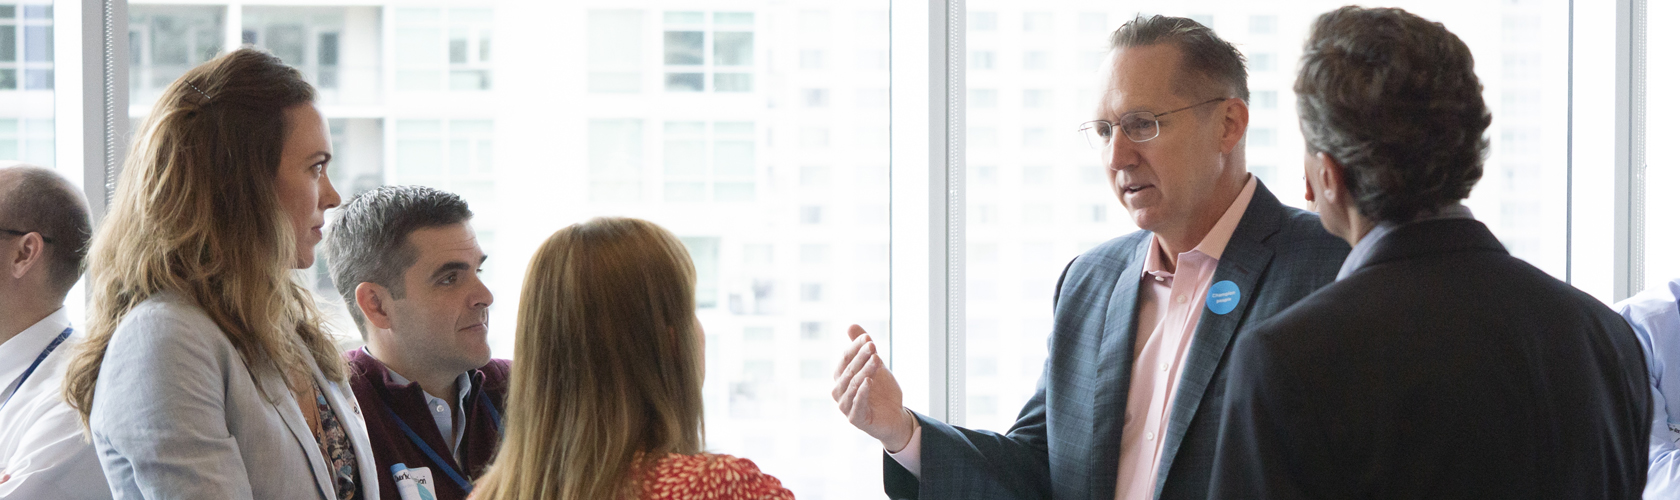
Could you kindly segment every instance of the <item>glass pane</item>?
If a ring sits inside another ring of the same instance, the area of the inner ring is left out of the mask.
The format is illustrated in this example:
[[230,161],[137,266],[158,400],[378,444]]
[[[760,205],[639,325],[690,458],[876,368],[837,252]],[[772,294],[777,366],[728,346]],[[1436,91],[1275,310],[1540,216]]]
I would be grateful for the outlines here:
[[714,75],[714,90],[718,92],[751,92],[753,89],[753,75],[749,73],[718,73]]
[[1680,32],[1667,28],[1680,20],[1680,5],[1675,2],[1647,2],[1645,109],[1643,113],[1646,127],[1644,159],[1645,163],[1644,264],[1646,271],[1643,286],[1648,289],[1661,286],[1680,277],[1680,197],[1673,194],[1680,191],[1680,161],[1663,149],[1669,139],[1680,133],[1680,126],[1668,119],[1663,111],[1680,109],[1680,97],[1668,90],[1673,82],[1680,81]]
[[715,37],[715,64],[722,66],[749,66],[753,64],[753,32],[716,32]]
[[[1100,243],[1138,229],[1109,186],[1100,152],[1088,148],[1076,131],[1080,123],[1091,119],[1100,90],[1097,70],[1106,63],[1109,34],[1141,11],[1197,19],[1234,44],[1248,59],[1250,120],[1246,144],[1246,166],[1282,203],[1303,208],[1302,150],[1293,94],[1294,70],[1310,24],[1317,15],[1347,3],[1328,0],[1260,3],[1231,0],[1193,0],[1173,3],[1087,0],[1033,4],[998,0],[972,0],[968,7],[967,223],[966,424],[1002,432],[1010,427],[1043,373],[1056,279],[1071,258]],[[1483,176],[1468,204],[1516,255],[1559,277],[1564,271],[1565,135],[1568,3],[1564,0],[1469,0],[1465,1],[1404,0],[1392,3],[1447,26],[1471,47],[1494,119],[1487,133],[1492,145]]]
[[9,62],[17,60],[17,51],[18,47],[17,30],[17,26],[10,26],[0,25],[0,62]]
[[665,90],[672,92],[700,92],[704,90],[704,73],[668,73],[666,76]]
[[664,63],[670,65],[698,65],[704,63],[703,54],[703,48],[704,32],[696,31],[665,31],[664,36]]
[[225,32],[223,21],[226,7],[211,5],[153,5],[138,4],[129,6],[130,50],[137,62],[130,65],[131,109],[149,110],[161,91],[190,68],[214,57],[222,48],[221,38]]
[[[130,35],[133,48],[133,120],[144,119],[158,93],[187,70],[240,41],[266,48],[298,68],[317,89],[335,150],[328,174],[344,198],[386,184],[417,183],[457,192],[471,203],[481,246],[491,257],[483,277],[498,300],[491,309],[490,343],[497,358],[512,357],[515,312],[530,253],[554,230],[599,215],[625,215],[656,221],[681,236],[697,266],[699,315],[707,333],[707,450],[749,457],[804,499],[866,498],[880,496],[880,446],[848,425],[828,397],[828,366],[845,343],[844,327],[855,322],[886,338],[888,316],[888,147],[879,131],[889,130],[886,1],[866,0],[811,10],[775,0],[625,2],[609,0],[497,2],[492,8],[419,7],[310,0],[279,0],[257,3],[131,4]],[[798,82],[785,94],[795,100],[804,89],[821,89],[822,121],[774,108],[772,82]],[[771,67],[757,49],[781,46],[822,50],[822,64]],[[17,122],[17,132],[0,132],[0,154],[27,158],[37,139],[28,123]],[[809,157],[829,172],[818,186],[801,182],[798,163],[772,169],[772,160]],[[542,43],[558,18],[577,22],[578,43]],[[338,307],[329,312],[347,343],[359,338]],[[323,269],[316,269],[315,286],[328,303],[337,303]],[[844,43],[811,45],[807,24]],[[801,247],[827,248],[817,264],[802,264]],[[19,62],[31,53],[25,40],[10,48]],[[24,68],[15,65],[14,87],[27,84]],[[17,109],[0,105],[0,116]]]

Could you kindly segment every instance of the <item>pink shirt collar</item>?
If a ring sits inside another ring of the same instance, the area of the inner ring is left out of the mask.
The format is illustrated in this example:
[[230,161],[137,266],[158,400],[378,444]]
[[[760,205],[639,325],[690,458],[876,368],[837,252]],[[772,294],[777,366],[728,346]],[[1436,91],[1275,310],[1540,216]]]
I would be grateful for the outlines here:
[[[1215,225],[1204,238],[1191,252],[1199,252],[1216,260],[1220,258],[1251,200],[1257,185],[1256,177],[1250,174],[1243,189]],[[1153,276],[1170,278],[1173,274],[1165,270],[1166,257],[1164,248],[1159,244],[1158,237],[1152,236],[1150,250],[1146,258],[1143,275],[1139,278],[1146,279]]]

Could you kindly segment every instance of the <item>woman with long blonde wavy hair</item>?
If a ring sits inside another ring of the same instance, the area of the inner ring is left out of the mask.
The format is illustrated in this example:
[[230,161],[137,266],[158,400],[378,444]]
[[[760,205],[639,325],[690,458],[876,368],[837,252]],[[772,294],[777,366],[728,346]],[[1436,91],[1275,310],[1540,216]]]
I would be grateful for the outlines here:
[[375,464],[359,412],[345,381],[346,367],[322,327],[311,293],[294,279],[294,270],[311,267],[325,211],[340,202],[324,171],[332,157],[327,127],[301,74],[265,52],[243,47],[190,70],[164,91],[132,147],[110,209],[91,247],[89,336],[66,373],[65,398],[81,413],[116,498],[317,498],[321,499],[378,498]]
[[704,374],[704,339],[695,311],[696,272],[687,251],[675,236],[651,222],[626,218],[599,218],[560,229],[542,245],[531,259],[520,301],[504,441],[491,467],[473,490],[477,500],[536,500],[699,499],[790,500],[794,497],[774,477],[761,473],[750,460],[703,452],[702,386]]

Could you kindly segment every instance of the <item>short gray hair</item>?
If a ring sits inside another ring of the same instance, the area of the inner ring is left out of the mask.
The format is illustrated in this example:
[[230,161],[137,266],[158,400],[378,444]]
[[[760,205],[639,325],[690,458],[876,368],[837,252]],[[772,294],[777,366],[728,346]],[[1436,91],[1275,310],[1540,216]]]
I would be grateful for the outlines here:
[[[1157,15],[1145,18],[1140,15],[1124,24],[1110,35],[1110,50],[1170,43],[1179,48],[1182,56],[1179,78],[1201,77],[1200,81],[1186,81],[1185,88],[1202,89],[1211,85],[1224,87],[1235,94],[1221,97],[1235,97],[1247,102],[1250,95],[1247,83],[1246,59],[1233,45],[1219,37],[1212,29],[1192,19]],[[1207,96],[1196,95],[1194,99],[1203,99]]]
[[325,239],[325,257],[332,278],[365,340],[367,333],[364,316],[355,300],[355,290],[362,282],[375,283],[388,289],[395,298],[402,298],[406,293],[402,275],[418,260],[418,252],[408,241],[408,236],[416,230],[462,223],[471,219],[473,215],[465,201],[456,194],[423,186],[385,186],[359,194],[336,210]]
[[50,280],[59,294],[68,293],[84,271],[92,231],[89,216],[89,210],[82,194],[74,185],[53,170],[26,164],[15,164],[8,166],[0,166],[0,174],[13,174],[18,179],[11,189],[0,192],[0,229],[40,233],[45,239],[52,240],[48,253]]
[[1344,182],[1361,214],[1376,221],[1405,222],[1465,199],[1482,176],[1488,141],[1484,134],[1493,120],[1483,98],[1471,51],[1463,41],[1438,22],[1432,22],[1401,9],[1383,8],[1370,9],[1348,6],[1322,15],[1315,22],[1304,48],[1295,88],[1302,135],[1310,152],[1324,152],[1344,166]]

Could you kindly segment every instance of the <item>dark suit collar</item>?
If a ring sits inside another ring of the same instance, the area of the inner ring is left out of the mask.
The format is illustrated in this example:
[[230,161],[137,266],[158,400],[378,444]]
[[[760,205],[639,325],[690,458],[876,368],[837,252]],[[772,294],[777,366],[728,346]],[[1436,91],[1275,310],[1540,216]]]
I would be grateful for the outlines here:
[[1479,251],[1509,253],[1483,222],[1472,219],[1436,219],[1409,223],[1394,229],[1375,243],[1365,263],[1354,270],[1350,275],[1370,267],[1390,262],[1434,254]]
[[1193,418],[1197,413],[1204,396],[1237,329],[1255,299],[1256,285],[1273,259],[1274,251],[1267,241],[1281,229],[1281,221],[1286,215],[1285,208],[1264,185],[1260,184],[1218,263],[1211,284],[1230,281],[1240,293],[1234,309],[1225,314],[1218,314],[1204,307],[1182,364],[1177,391],[1171,399],[1167,432],[1164,437],[1154,494],[1159,495]]

